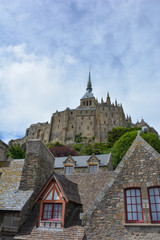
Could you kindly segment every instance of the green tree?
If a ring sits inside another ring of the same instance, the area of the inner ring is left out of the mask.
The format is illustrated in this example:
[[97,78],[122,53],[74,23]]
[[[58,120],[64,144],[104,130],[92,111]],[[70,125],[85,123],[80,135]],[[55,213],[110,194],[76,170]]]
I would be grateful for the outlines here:
[[141,133],[141,135],[144,139],[144,140],[150,144],[156,151],[160,153],[160,142],[159,138],[156,134],[148,132],[149,133]]
[[118,128],[113,128],[109,133],[106,144],[107,149],[112,148],[116,141],[127,132],[131,132],[136,130],[140,130],[142,128],[136,128],[138,127],[133,128],[117,127]]
[[119,163],[120,162],[127,151],[136,137],[137,135],[137,130],[129,132],[128,132],[119,138],[119,139],[114,145],[111,150],[111,151],[113,158],[113,165],[115,169]]
[[16,144],[18,145],[14,145],[9,148],[8,152],[8,156],[9,156],[14,159],[24,159],[25,157],[25,152],[20,145]]

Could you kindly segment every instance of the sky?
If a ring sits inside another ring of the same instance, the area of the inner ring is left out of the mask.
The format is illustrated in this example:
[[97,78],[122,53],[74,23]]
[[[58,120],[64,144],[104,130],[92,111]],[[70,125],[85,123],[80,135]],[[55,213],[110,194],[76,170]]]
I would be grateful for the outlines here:
[[72,109],[77,107],[86,90],[89,68],[91,68],[91,77],[94,96],[100,101],[102,96],[106,101],[107,92],[109,92],[112,102],[116,100],[123,105],[125,114],[131,115],[133,123],[135,123],[143,118],[148,124],[156,129],[160,133],[160,52],[160,0],[154,0],[60,0],[0,0],[0,122],[0,139],[8,143],[9,140],[23,137],[27,128],[33,123],[50,121],[53,112],[65,110],[68,106]]

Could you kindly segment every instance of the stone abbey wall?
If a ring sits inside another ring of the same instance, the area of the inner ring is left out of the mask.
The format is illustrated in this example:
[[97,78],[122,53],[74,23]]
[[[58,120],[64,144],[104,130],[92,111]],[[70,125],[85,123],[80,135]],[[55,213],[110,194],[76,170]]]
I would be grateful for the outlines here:
[[26,134],[24,138],[10,141],[9,145],[17,144],[24,145],[27,139],[39,139],[46,143],[52,143],[59,142],[63,144],[69,145],[75,143],[75,137],[78,135],[82,135],[84,143],[92,142],[90,143],[99,142],[106,142],[109,132],[112,128],[121,127],[135,126],[140,127],[147,126],[151,132],[157,132],[142,120],[141,123],[133,124],[130,117],[125,117],[123,108],[121,104],[117,104],[117,100],[115,100],[115,103],[112,103],[108,92],[107,97],[105,102],[102,98],[100,104],[96,98],[95,98],[92,92],[92,88],[91,84],[90,73],[87,87],[85,95],[80,99],[80,105],[75,109],[66,108],[66,110],[59,112],[57,111],[52,115],[50,123],[49,122],[33,124],[26,130]]
[[117,105],[117,106],[113,104],[107,105],[107,103],[98,103],[96,107],[90,107],[80,108],[81,106],[75,109],[71,109],[67,108],[65,111],[59,112],[58,111],[52,115],[50,124],[48,123],[39,124],[41,123],[31,125],[29,129],[27,129],[26,133],[26,137],[30,139],[39,139],[47,143],[50,142],[54,143],[58,141],[63,144],[71,144],[75,143],[75,139],[76,135],[82,134],[83,140],[85,142],[91,141],[92,142],[106,142],[109,131],[111,131],[113,127],[121,126],[126,127],[130,124],[130,120],[125,118],[123,109],[121,105]]

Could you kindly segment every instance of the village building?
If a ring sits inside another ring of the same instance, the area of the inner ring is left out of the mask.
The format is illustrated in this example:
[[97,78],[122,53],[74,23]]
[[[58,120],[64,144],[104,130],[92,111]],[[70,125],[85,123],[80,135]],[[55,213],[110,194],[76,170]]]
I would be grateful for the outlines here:
[[[71,165],[73,167],[81,161],[74,157],[69,157],[65,159],[61,159],[58,170],[62,169],[62,173],[56,173],[56,166],[54,157],[40,140],[32,140],[28,141],[26,158],[21,160],[0,161],[0,240],[7,240],[15,239],[20,240],[54,239],[59,240],[66,239],[70,240],[101,239],[115,240],[124,239],[144,239],[148,240],[153,239],[157,240],[160,239],[160,154],[147,143],[138,133],[136,138],[127,152],[117,167],[114,171],[108,167],[100,171],[101,165],[103,169],[103,158],[94,155],[86,157],[82,162],[87,171],[81,172],[67,170],[65,173],[65,166]],[[89,163],[100,164],[93,171],[93,173],[89,171]],[[111,157],[112,156],[106,156],[105,165]]]

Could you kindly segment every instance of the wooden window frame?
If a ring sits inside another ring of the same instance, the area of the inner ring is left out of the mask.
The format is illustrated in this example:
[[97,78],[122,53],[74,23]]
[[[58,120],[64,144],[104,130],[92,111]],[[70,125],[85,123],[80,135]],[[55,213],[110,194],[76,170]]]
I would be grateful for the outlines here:
[[[62,221],[62,210],[63,204],[62,203],[58,203],[54,202],[52,203],[44,202],[43,204],[42,219],[44,221]],[[44,211],[45,205],[52,205],[52,210],[50,211],[45,211],[48,212],[46,213],[51,212],[51,218],[44,218],[44,214],[45,212]],[[54,213],[56,212],[57,213],[61,212],[61,218],[54,218]],[[58,205],[58,211],[55,211],[55,205]],[[61,210],[59,212],[59,206],[61,206]]]
[[[160,210],[158,211],[157,209],[157,205],[159,204],[160,206],[160,203],[158,203],[156,203],[156,196],[159,196],[160,198],[160,186],[156,186],[152,187],[149,187],[148,190],[149,206],[151,219],[151,223],[160,223],[160,220],[155,220],[153,220],[152,214],[153,212],[156,213],[157,219],[158,219],[158,213],[160,214]],[[151,196],[154,196],[154,199],[155,211],[152,211],[151,206],[153,203],[151,203],[150,195]],[[155,188],[159,188],[158,189],[159,194],[157,195],[156,195],[154,190]],[[153,189],[154,194],[152,195],[150,193],[150,189]]]
[[[139,188],[128,188],[124,190],[125,196],[125,209],[126,219],[126,223],[143,223],[144,221],[143,209],[142,200],[141,189]],[[136,206],[136,211],[133,211],[133,210],[130,212],[132,215],[132,220],[128,219],[128,215],[129,211],[127,210],[127,206],[130,205],[132,210],[133,208],[132,206]],[[140,220],[138,220],[138,213],[141,213],[142,215],[142,219]],[[137,216],[137,220],[133,220],[133,215],[135,212]],[[131,202],[131,204],[127,204],[127,197],[130,198],[129,197],[130,197]],[[135,196],[131,194],[131,190],[135,190]],[[136,195],[136,190],[139,190],[140,191],[140,195]],[[141,207],[141,211],[138,211],[137,206],[140,205]],[[137,203],[137,197],[140,197],[140,203]],[[135,197],[135,203],[132,202],[132,197]],[[128,192],[126,191],[130,191],[130,196],[128,196],[127,195],[126,193]]]

